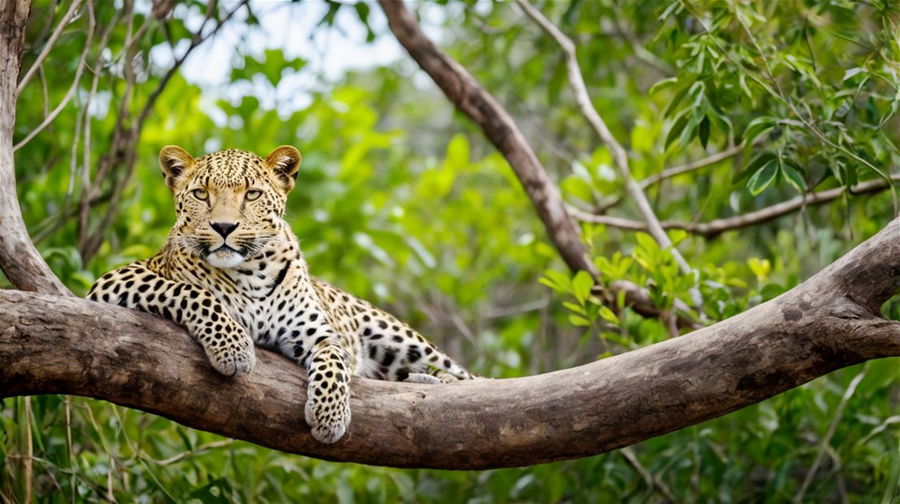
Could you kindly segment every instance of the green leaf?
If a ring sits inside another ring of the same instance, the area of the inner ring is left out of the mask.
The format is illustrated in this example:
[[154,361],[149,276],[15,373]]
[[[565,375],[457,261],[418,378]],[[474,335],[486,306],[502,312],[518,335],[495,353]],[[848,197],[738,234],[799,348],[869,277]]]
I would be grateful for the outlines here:
[[563,303],[564,307],[576,313],[584,315],[586,314],[586,312],[583,306],[581,305],[570,302],[569,303],[568,301]]
[[763,165],[763,167],[756,171],[747,183],[747,187],[754,196],[760,194],[774,179],[778,172],[778,164],[775,159],[771,159]]
[[678,77],[671,77],[659,81],[652,85],[646,93],[651,96],[660,90],[668,88],[674,86],[678,81]]
[[619,319],[611,309],[602,305],[598,305],[598,314],[603,320],[612,324],[619,324]]
[[790,184],[795,187],[798,191],[803,192],[806,188],[806,183],[800,171],[795,166],[797,165],[792,161],[786,161],[782,164],[781,169],[783,174]]
[[743,140],[748,147],[753,144],[758,137],[770,130],[777,124],[777,119],[773,117],[763,116],[755,119],[750,122],[744,132]]
[[579,315],[571,314],[570,313],[569,318],[570,323],[576,326],[582,327],[586,327],[591,325],[591,321]]
[[671,116],[674,111],[687,94],[691,87],[686,87],[678,92],[669,104],[663,113],[663,117],[667,117]]
[[707,146],[710,133],[710,121],[708,116],[705,115],[699,125],[699,131],[698,129],[699,139],[704,150]]
[[687,111],[683,111],[678,117],[673,124],[668,133],[665,142],[665,147],[668,148],[671,143],[677,138],[679,138],[682,132],[687,124],[688,120],[687,115]]
[[572,280],[573,296],[583,305],[590,295],[591,290],[594,284],[594,282],[590,274],[582,270],[576,273]]
[[761,153],[751,160],[746,167],[733,178],[732,183],[736,183],[745,178],[755,173],[763,166],[770,161],[774,161],[777,157],[775,153],[767,151]]

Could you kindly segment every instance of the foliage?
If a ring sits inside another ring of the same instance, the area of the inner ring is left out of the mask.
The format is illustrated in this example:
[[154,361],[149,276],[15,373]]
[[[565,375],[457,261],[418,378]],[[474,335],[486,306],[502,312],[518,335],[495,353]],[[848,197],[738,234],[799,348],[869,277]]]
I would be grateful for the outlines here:
[[[15,153],[20,199],[32,235],[53,269],[75,293],[82,293],[100,273],[153,252],[163,243],[174,213],[155,161],[160,146],[175,142],[196,154],[231,145],[264,154],[279,144],[295,144],[305,156],[288,214],[315,274],[389,309],[427,333],[478,373],[496,377],[532,374],[591,361],[672,337],[665,323],[641,318],[620,304],[609,310],[591,292],[591,278],[565,272],[517,181],[500,155],[430,86],[420,86],[408,61],[349,73],[336,82],[321,77],[312,88],[292,89],[290,75],[311,71],[308,62],[276,47],[254,52],[238,48],[225,91],[206,88],[175,72],[169,80],[156,52],[182,54],[206,8],[199,2],[186,2],[164,23],[138,11],[129,19],[107,2],[95,2],[98,31],[110,29],[106,43],[98,32],[87,46],[87,15],[65,28],[42,73],[26,86],[19,101],[16,140],[23,140],[68,93],[84,49],[90,65],[57,119]],[[188,429],[148,414],[82,398],[44,397],[4,400],[0,406],[0,495],[16,501],[31,483],[35,495],[48,501],[260,501],[557,502],[664,501],[649,471],[682,501],[784,501],[795,498],[820,453],[824,457],[801,501],[889,502],[900,494],[900,424],[896,415],[900,375],[896,362],[881,361],[843,370],[742,411],[636,445],[638,468],[619,452],[535,467],[475,472],[389,469],[319,461],[280,453]],[[724,0],[623,2],[571,0],[536,5],[578,44],[579,59],[595,105],[619,140],[628,145],[633,174],[640,179],[743,143],[741,154],[647,188],[660,219],[709,220],[765,207],[796,195],[898,173],[898,8],[890,1],[797,0],[770,3]],[[605,282],[626,279],[647,287],[655,304],[670,310],[679,299],[693,308],[690,315],[713,323],[781,294],[881,228],[897,212],[893,189],[873,196],[853,197],[750,228],[709,239],[672,231],[671,239],[697,271],[695,279],[680,273],[670,254],[647,235],[586,223],[580,228]],[[605,205],[623,192],[607,150],[595,141],[568,92],[562,53],[510,3],[445,2],[419,5],[441,32],[441,44],[512,111],[571,204],[587,208]],[[327,3],[319,30],[339,30],[343,12],[362,25],[367,41],[388,37],[378,11],[365,3]],[[24,68],[28,68],[67,6],[36,1]],[[126,127],[140,126],[134,165],[114,157],[107,172],[97,173],[103,156],[111,156],[122,116]],[[232,22],[248,35],[262,29],[255,17],[240,12]],[[28,436],[32,436],[34,480],[23,478]],[[297,93],[309,95],[300,108],[271,99]],[[610,213],[639,217],[627,199]],[[93,231],[104,239],[94,251],[83,238]],[[842,403],[850,382],[862,372],[860,386]],[[147,31],[130,47],[127,39],[146,22]],[[225,18],[227,5],[213,11],[213,21]],[[883,310],[898,319],[900,301]],[[148,102],[151,110],[143,124],[137,118]],[[309,2],[282,7],[308,10]]]

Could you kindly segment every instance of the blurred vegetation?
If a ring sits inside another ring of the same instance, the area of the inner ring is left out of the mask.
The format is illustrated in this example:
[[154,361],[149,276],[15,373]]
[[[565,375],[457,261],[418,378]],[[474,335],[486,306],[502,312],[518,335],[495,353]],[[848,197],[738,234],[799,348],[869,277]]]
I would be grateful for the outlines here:
[[[42,69],[22,91],[18,108],[16,142],[26,139],[58,104],[67,99],[57,118],[16,152],[18,191],[30,233],[55,272],[79,295],[103,272],[157,251],[173,219],[171,199],[155,164],[159,147],[174,142],[197,154],[232,146],[265,154],[279,144],[294,144],[305,156],[288,215],[315,274],[397,313],[483,376],[525,376],[588,362],[670,338],[665,325],[625,310],[615,316],[589,296],[590,280],[566,272],[513,173],[479,133],[406,59],[328,79],[280,48],[237,45],[226,85],[214,88],[186,80],[178,69],[166,78],[176,56],[184,53],[207,10],[200,1],[178,4],[166,22],[149,17],[150,4],[139,1],[133,13],[114,2],[87,3],[63,31]],[[630,457],[620,452],[534,467],[473,472],[392,469],[333,463],[289,455],[185,428],[162,418],[88,399],[51,396],[5,399],[0,404],[0,500],[18,502],[30,491],[41,501],[232,502],[376,502],[663,502],[667,491],[681,501],[896,502],[900,493],[900,368],[895,358],[849,368],[728,416],[635,445]],[[659,218],[701,222],[745,213],[801,194],[899,174],[900,11],[892,0],[684,1],[572,1],[535,4],[578,44],[579,58],[595,105],[619,140],[627,145],[636,179],[743,144],[737,155],[647,188]],[[699,276],[687,279],[648,235],[588,224],[580,228],[606,281],[628,279],[650,288],[655,303],[666,308],[697,285],[704,300],[695,317],[719,321],[784,292],[883,227],[897,212],[896,185],[875,195],[849,196],[756,226],[711,238],[669,233]],[[586,209],[601,207],[624,192],[605,148],[597,144],[568,91],[562,52],[510,3],[444,1],[417,5],[428,31],[513,113],[570,204]],[[273,7],[298,16],[320,13],[318,30],[340,32],[344,22],[364,27],[359,43],[391,37],[375,4],[302,1]],[[70,3],[35,1],[23,68],[30,67]],[[225,25],[245,37],[265,31],[254,14],[241,6]],[[238,4],[225,2],[210,13],[205,35]],[[627,198],[608,212],[613,215],[640,218]],[[900,301],[885,304],[884,314],[900,319]],[[135,133],[136,144],[115,140],[123,131]],[[33,454],[33,478],[24,477],[28,454]],[[302,86],[289,77],[306,74]]]

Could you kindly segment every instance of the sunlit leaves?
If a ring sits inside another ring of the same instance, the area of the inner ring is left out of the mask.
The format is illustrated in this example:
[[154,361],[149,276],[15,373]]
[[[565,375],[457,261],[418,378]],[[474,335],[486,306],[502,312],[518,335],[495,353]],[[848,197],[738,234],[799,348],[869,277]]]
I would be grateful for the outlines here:
[[260,74],[268,81],[271,86],[276,87],[280,81],[283,74],[288,71],[297,71],[303,68],[307,63],[301,58],[286,58],[283,50],[279,49],[266,49],[261,56],[251,55],[244,56],[241,65],[232,68],[230,79],[233,81],[244,80],[251,80],[253,75]]

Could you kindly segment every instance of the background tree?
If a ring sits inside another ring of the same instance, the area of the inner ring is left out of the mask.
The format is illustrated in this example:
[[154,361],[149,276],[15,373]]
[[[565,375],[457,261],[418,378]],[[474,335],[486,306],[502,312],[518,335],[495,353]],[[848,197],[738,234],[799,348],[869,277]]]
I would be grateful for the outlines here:
[[[250,43],[235,56],[226,89],[205,89],[180,73],[196,52],[229,26],[249,40],[265,29],[250,5],[193,3],[113,4],[35,2],[27,28],[13,139],[19,199],[31,235],[54,272],[78,295],[105,270],[156,251],[172,219],[167,191],[155,171],[157,147],[174,141],[197,153],[231,145],[262,152],[284,142],[305,151],[302,188],[293,196],[290,219],[317,274],[383,305],[417,325],[484,376],[517,376],[568,367],[669,339],[678,333],[678,320],[708,324],[772,299],[884,227],[896,213],[898,68],[897,9],[889,2],[773,2],[763,6],[730,2],[580,2],[539,4],[529,17],[527,5],[450,3],[420,6],[426,29],[505,107],[570,212],[581,221],[576,236],[590,257],[575,275],[560,261],[560,245],[533,214],[533,194],[472,122],[406,60],[297,85],[292,76],[314,74],[310,61]],[[157,417],[86,399],[52,396],[4,399],[1,496],[12,501],[46,495],[93,498],[208,499],[211,495],[273,501],[306,496],[419,501],[474,500],[604,500],[785,499],[888,500],[896,493],[900,464],[896,410],[898,373],[896,361],[879,361],[841,371],[740,412],[606,455],[530,468],[468,473],[373,468],[299,458],[191,430]],[[392,36],[377,9],[363,3],[327,3],[321,14],[321,33],[356,27],[374,43]],[[654,216],[637,207],[614,144],[623,146],[629,174],[647,197]],[[640,233],[654,217],[667,229],[685,264],[655,236]],[[638,293],[631,285],[647,289],[637,312],[612,292]],[[279,7],[281,15],[308,15],[313,3]],[[580,72],[588,102],[568,90]],[[882,315],[898,319],[897,300],[881,306]],[[592,108],[609,130],[599,135]],[[609,289],[592,289],[591,272]],[[284,98],[302,92],[305,104]]]

